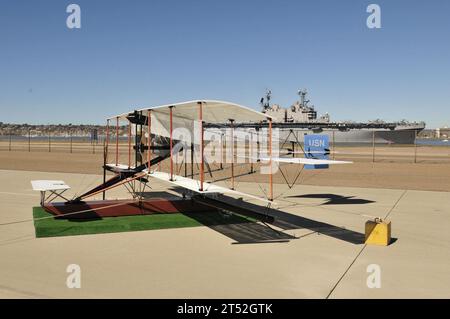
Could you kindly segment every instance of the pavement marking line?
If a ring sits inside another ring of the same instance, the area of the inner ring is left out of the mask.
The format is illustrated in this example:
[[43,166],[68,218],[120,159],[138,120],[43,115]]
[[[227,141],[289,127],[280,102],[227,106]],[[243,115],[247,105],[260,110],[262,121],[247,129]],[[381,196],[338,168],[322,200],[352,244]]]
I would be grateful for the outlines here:
[[26,235],[24,236],[13,238],[7,239],[3,241],[0,241],[0,247],[5,246],[7,246],[13,244],[21,243],[27,241],[36,239],[34,235]]
[[319,234],[319,232],[317,231],[312,231],[308,233],[307,234],[301,235],[297,237],[295,235],[296,239],[300,239],[305,237],[316,233]]
[[22,193],[6,192],[0,192],[0,194],[9,195],[27,196],[39,197],[39,195],[37,194],[32,194]]
[[51,297],[44,295],[36,293],[29,291],[18,289],[0,284],[0,296],[2,290],[5,291],[12,292],[14,293],[23,295],[29,298],[38,299],[50,299]]
[[[328,299],[343,279],[350,269],[367,246],[367,244],[365,244],[362,248],[358,253],[339,279],[333,287],[328,294],[325,299]],[[385,218],[386,219],[397,206],[408,190],[404,190],[404,192],[402,193],[386,215]]]
[[320,209],[322,209],[328,211],[330,210],[333,211],[340,213],[348,214],[353,215],[364,217],[373,218],[375,218],[375,216],[373,216],[356,212],[355,213],[343,210],[341,210],[333,208],[328,207],[324,207],[320,206],[323,204],[321,204],[316,206],[310,206],[312,207],[316,207]]

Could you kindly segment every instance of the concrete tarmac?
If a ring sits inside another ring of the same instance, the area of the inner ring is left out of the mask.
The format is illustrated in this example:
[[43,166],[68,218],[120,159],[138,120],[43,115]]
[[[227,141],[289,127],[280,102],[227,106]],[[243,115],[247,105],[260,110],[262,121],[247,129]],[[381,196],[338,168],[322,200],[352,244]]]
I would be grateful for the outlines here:
[[[101,175],[0,170],[0,298],[280,298],[450,298],[450,197],[448,192],[419,191],[415,190],[301,185],[289,190],[285,185],[275,185],[276,207],[280,215],[294,221],[311,220],[359,234],[364,234],[364,223],[370,218],[387,216],[392,222],[394,242],[388,247],[366,246],[361,242],[357,243],[299,225],[284,231],[299,238],[285,243],[270,243],[233,245],[232,239],[206,226],[202,227],[35,239],[31,207],[39,205],[39,194],[31,190],[30,179],[62,179],[72,187],[69,197],[88,189],[101,181]],[[67,268],[71,263],[81,266],[81,288],[69,289],[66,284]],[[368,266],[379,265],[381,288],[368,288],[367,281],[369,275]],[[239,191],[261,194],[257,183],[241,182],[236,186]],[[108,193],[108,198],[120,198],[128,196],[123,189]],[[170,191],[167,186],[157,182],[152,182],[153,191]],[[16,224],[3,225],[15,221],[24,221]]]

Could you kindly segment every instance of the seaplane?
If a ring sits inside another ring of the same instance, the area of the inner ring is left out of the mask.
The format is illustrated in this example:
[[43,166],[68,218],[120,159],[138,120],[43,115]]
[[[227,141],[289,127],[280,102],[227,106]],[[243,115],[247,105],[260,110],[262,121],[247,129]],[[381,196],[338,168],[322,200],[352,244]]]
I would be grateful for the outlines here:
[[[237,214],[249,216],[263,223],[276,224],[277,214],[271,214],[264,210],[274,204],[273,176],[278,166],[285,163],[322,168],[329,165],[351,164],[351,162],[328,159],[329,149],[322,148],[304,151],[305,157],[292,156],[279,156],[280,140],[275,136],[272,117],[247,107],[229,102],[210,100],[195,100],[186,102],[150,107],[146,107],[110,117],[106,120],[106,133],[104,147],[103,181],[97,186],[73,198],[67,198],[64,194],[71,187],[62,181],[42,180],[31,182],[33,189],[41,193],[41,206],[57,218],[80,219],[120,216],[183,212],[207,212],[213,209],[229,214]],[[267,176],[267,192],[261,195],[247,193],[236,189],[235,166],[242,162],[251,163],[251,173],[256,173],[252,165],[258,163],[261,174]],[[226,163],[229,167],[229,178],[231,185],[227,187],[205,179],[212,177],[212,162],[219,162],[220,168]],[[181,195],[176,198],[164,198],[145,191],[152,186],[152,179],[168,185]],[[110,190],[123,185],[132,194],[132,199],[107,199],[107,195]],[[119,134],[124,122],[128,132],[123,137]],[[290,240],[289,236],[277,236],[277,240]],[[177,167],[185,166],[184,174],[180,174]],[[166,171],[160,167],[162,162],[166,163]],[[127,141],[123,142],[125,136]]]

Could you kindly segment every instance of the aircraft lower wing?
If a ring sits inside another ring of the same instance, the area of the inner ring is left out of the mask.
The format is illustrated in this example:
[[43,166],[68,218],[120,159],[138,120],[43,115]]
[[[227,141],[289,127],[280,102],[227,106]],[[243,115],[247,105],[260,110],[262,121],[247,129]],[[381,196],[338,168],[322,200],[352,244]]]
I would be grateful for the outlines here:
[[[343,161],[329,160],[321,159],[299,158],[292,158],[276,157],[272,157],[271,160],[276,162],[289,163],[301,164],[308,165],[325,165],[346,164],[351,164],[354,162],[348,161]],[[270,157],[261,157],[260,160],[265,161],[270,161]]]
[[[264,161],[269,161],[271,160],[275,162],[288,163],[298,164],[309,165],[326,165],[347,164],[351,164],[354,162],[350,161],[338,161],[334,160],[318,159],[303,158],[281,157],[259,157],[259,160]],[[252,158],[253,160],[257,160],[257,158]]]
[[[201,194],[214,194],[214,193],[234,195],[245,197],[258,200],[267,203],[272,203],[274,202],[267,199],[253,195],[233,190],[210,183],[206,182],[203,182],[203,191],[199,191],[200,181],[192,179],[177,175],[173,175],[173,180],[170,180],[170,173],[155,171],[147,174],[149,175],[147,176],[155,178],[159,180],[164,181],[183,188],[196,193]],[[148,172],[145,169],[144,172]]]

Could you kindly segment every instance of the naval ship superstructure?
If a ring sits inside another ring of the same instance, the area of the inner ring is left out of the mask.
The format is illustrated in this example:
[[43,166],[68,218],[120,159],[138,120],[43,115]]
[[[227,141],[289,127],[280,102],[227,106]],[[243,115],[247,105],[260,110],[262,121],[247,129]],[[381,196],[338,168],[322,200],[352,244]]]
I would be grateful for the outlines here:
[[[280,139],[297,140],[303,142],[304,135],[315,133],[326,134],[330,136],[330,142],[341,143],[355,143],[362,144],[366,143],[405,144],[413,144],[418,133],[425,128],[425,122],[409,122],[405,120],[393,123],[387,123],[381,120],[370,121],[366,123],[346,122],[332,122],[329,114],[318,115],[314,105],[309,105],[309,101],[307,97],[306,89],[297,91],[300,99],[295,102],[288,108],[284,108],[277,104],[271,104],[271,90],[267,91],[265,97],[261,98],[260,103],[262,108],[262,112],[272,117],[274,122],[279,124],[280,132]],[[292,136],[288,138],[288,134],[296,136]]]

